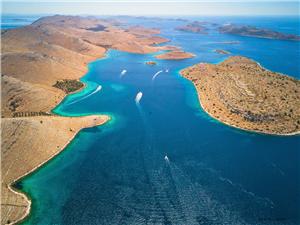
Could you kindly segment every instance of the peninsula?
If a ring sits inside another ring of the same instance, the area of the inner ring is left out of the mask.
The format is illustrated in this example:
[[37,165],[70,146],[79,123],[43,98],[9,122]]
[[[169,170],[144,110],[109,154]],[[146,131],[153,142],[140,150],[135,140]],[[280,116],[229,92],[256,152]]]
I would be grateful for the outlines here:
[[257,63],[247,58],[238,56],[234,56],[217,65],[211,64],[201,63],[185,69],[181,71],[182,76],[192,81],[196,88],[202,108],[210,115],[214,118],[228,125],[242,129],[261,133],[279,135],[292,135],[300,133],[300,81],[288,76],[266,70]]
[[2,114],[2,146],[1,150],[2,160],[2,197],[1,201],[2,213],[1,224],[13,224],[25,218],[30,210],[30,202],[28,198],[11,187],[12,183],[34,170],[60,152],[82,128],[100,125],[106,122],[110,117],[98,115],[72,118],[53,115],[51,111],[68,94],[83,88],[83,84],[78,79],[87,72],[87,64],[95,59],[103,57],[109,48],[140,54],[153,53],[167,48],[171,50],[175,47],[153,46],[169,40],[159,36],[160,30],[144,28],[139,26],[123,28],[115,25],[114,21],[102,20],[91,17],[67,16],[56,15],[41,18],[30,25],[16,29],[2,30],[2,44],[1,48],[2,68],[1,110]]
[[29,214],[31,203],[29,199],[23,194],[15,190],[10,186],[17,180],[33,171],[62,151],[81,129],[100,125],[106,122],[110,118],[106,116],[66,117],[52,116],[28,116],[30,117],[7,118],[2,118],[2,144],[1,149],[2,163],[1,167],[2,171],[1,186],[2,190],[1,201],[1,209],[2,211],[1,224],[13,224],[23,219]]
[[219,32],[221,33],[237,35],[244,36],[254,37],[272,39],[285,40],[296,41],[300,41],[300,36],[292,34],[287,34],[267,29],[259,28],[252,26],[240,25],[228,24],[219,27]]

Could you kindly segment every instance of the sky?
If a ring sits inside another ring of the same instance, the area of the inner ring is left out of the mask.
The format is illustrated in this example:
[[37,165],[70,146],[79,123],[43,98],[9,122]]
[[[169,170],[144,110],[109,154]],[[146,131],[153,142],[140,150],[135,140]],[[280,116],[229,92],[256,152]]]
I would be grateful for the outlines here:
[[89,15],[143,15],[147,16],[154,15],[180,15],[184,16],[193,15],[243,15],[247,16],[266,15],[299,15],[300,7],[300,0],[231,0],[186,0],[148,0],[144,1],[138,0],[86,0],[51,0],[2,0],[2,14],[48,14]]

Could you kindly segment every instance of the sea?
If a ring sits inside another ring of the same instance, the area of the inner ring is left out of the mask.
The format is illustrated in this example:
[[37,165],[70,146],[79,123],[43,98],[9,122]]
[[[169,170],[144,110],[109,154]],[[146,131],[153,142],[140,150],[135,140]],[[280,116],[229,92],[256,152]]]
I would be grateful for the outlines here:
[[[98,59],[88,65],[89,69],[86,75],[80,79],[87,85],[85,89],[77,93],[69,95],[52,111],[56,114],[66,116],[80,116],[94,114],[106,114],[112,118],[106,125],[82,130],[62,152],[39,169],[17,183],[16,186],[33,200],[30,216],[21,224],[61,224],[65,225],[78,224],[114,224],[235,225],[243,224],[254,225],[293,225],[300,224],[300,136],[272,136],[243,131],[220,123],[205,113],[200,106],[196,91],[192,83],[179,75],[179,71],[200,62],[219,63],[233,55],[246,56],[258,62],[267,69],[285,74],[300,79],[300,42],[294,41],[276,40],[221,34],[217,31],[215,24],[225,24],[229,23],[255,26],[300,35],[299,17],[198,17],[185,17],[183,21],[175,17],[146,18],[142,17],[122,17],[118,19],[128,25],[139,25],[161,29],[160,36],[170,39],[169,45],[181,46],[183,50],[196,54],[195,58],[175,61],[154,59],[155,54],[134,54],[110,49],[104,58]],[[189,33],[175,30],[176,27],[186,24],[185,20],[210,22],[208,34]],[[2,28],[10,29],[27,25],[38,18],[16,15],[2,18]],[[230,51],[230,55],[222,55],[215,52],[216,48]],[[158,64],[154,66],[145,65],[146,61],[154,61]]]

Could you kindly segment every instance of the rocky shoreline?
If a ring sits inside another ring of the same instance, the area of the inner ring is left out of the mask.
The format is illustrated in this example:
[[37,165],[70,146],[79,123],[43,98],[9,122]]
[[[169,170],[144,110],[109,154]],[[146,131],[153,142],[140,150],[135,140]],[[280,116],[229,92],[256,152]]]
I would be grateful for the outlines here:
[[236,56],[229,58],[223,62],[217,65],[201,63],[185,69],[181,71],[181,75],[192,81],[196,88],[203,109],[214,118],[225,124],[245,130],[250,131],[267,134],[278,135],[294,135],[300,133],[300,111],[298,106],[300,105],[300,81],[285,75],[272,72],[265,69],[255,62],[247,58]]

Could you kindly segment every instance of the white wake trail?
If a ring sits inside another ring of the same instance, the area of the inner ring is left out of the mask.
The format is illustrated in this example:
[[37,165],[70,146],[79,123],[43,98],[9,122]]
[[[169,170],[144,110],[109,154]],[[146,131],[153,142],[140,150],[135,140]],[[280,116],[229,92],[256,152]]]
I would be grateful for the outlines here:
[[163,72],[163,70],[161,70],[154,74],[153,78],[152,76],[152,81],[156,80],[155,79],[159,74]]
[[85,99],[91,96],[92,95],[93,95],[98,92],[102,89],[102,86],[100,85],[98,85],[96,89],[94,91],[87,95],[83,97],[68,104],[69,105],[76,103]]

